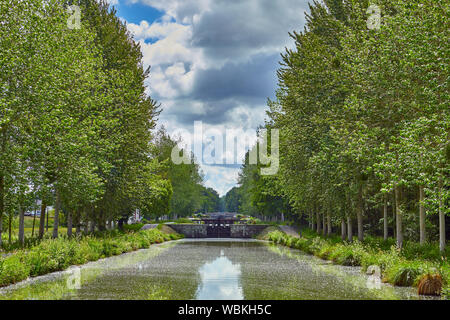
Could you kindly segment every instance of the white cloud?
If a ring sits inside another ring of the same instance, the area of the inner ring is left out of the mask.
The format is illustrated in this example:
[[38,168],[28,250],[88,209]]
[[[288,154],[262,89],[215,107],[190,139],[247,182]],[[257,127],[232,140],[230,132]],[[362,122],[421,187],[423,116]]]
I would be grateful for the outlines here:
[[[160,117],[160,123],[164,125],[170,133],[179,128],[193,131],[194,120],[204,120],[204,131],[212,127],[222,130],[237,128],[244,130],[256,130],[257,126],[264,123],[266,97],[273,95],[277,65],[275,61],[285,47],[292,47],[293,43],[287,33],[296,30],[303,30],[304,14],[308,0],[243,0],[239,1],[219,0],[127,0],[128,4],[137,3],[148,5],[164,13],[163,17],[151,23],[144,20],[137,23],[127,23],[128,28],[140,44],[143,55],[144,65],[152,67],[148,83],[150,95],[162,104],[163,111]],[[222,196],[237,183],[239,169],[231,167],[200,165],[206,176],[205,186],[214,187]],[[237,159],[242,160],[246,150],[242,148],[238,152]],[[223,156],[228,159],[234,158],[234,154],[228,151]]]
[[154,39],[152,38],[161,39],[170,36],[175,40],[179,40],[185,36],[183,34],[191,27],[172,22],[170,21],[171,17],[165,15],[160,22],[154,22],[150,24],[145,20],[141,21],[139,25],[130,22],[127,26],[130,32],[134,35],[136,40],[147,39]]
[[206,177],[205,182],[205,186],[214,188],[218,192],[220,196],[224,196],[234,185],[235,187],[238,177],[239,169],[237,168],[224,167],[214,166],[201,166],[202,171],[204,172]]

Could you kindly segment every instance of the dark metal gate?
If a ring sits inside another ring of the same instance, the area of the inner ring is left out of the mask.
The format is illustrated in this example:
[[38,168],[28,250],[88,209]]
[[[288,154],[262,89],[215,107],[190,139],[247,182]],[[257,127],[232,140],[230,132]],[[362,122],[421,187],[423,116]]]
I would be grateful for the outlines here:
[[234,213],[208,213],[207,217],[203,217],[197,220],[194,220],[206,225],[207,237],[214,238],[231,238],[231,225],[239,221],[241,219],[236,218]]
[[207,227],[207,237],[214,238],[227,238],[231,237],[231,229],[229,224],[226,224],[220,221],[217,221],[213,223],[209,223]]

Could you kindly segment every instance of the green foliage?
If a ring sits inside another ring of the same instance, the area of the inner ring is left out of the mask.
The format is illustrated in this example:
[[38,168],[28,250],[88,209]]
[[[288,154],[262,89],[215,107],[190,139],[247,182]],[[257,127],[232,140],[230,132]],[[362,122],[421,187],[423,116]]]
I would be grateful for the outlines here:
[[447,300],[450,300],[450,287],[445,287],[447,288],[443,288],[442,293],[442,297]]
[[171,157],[173,149],[178,150],[177,143],[179,143],[169,136],[163,126],[156,134],[153,140],[155,147],[152,152],[155,158],[164,165],[160,172],[162,176],[167,178],[171,184],[173,192],[169,206],[163,210],[148,212],[149,216],[152,218],[169,215],[186,216],[190,216],[199,210],[205,210],[216,209],[216,203],[220,200],[214,190],[205,188],[201,183],[203,178],[198,164],[195,163],[193,154],[186,155],[183,150],[179,150],[187,160],[179,165],[172,162]]
[[225,197],[225,211],[228,212],[239,212],[239,208],[241,205],[241,195],[238,187],[234,187],[229,191],[228,191]]
[[167,234],[155,229],[151,230],[122,233],[115,231],[100,233],[97,237],[90,236],[69,239],[65,238],[51,239],[45,240],[30,249],[15,252],[5,258],[0,258],[0,286],[5,286],[25,279],[30,276],[32,277],[66,269],[72,265],[80,265],[85,263],[135,250],[147,248],[152,244],[181,238],[179,234]]
[[425,270],[423,268],[422,263],[413,263],[410,261],[408,262],[402,262],[394,265],[386,270],[385,276],[385,280],[388,282],[398,286],[412,286],[420,275],[425,274]]
[[214,189],[210,188],[203,187],[203,189],[201,193],[202,197],[202,206],[200,210],[202,212],[207,213],[216,212],[220,212],[221,210],[221,206],[220,197],[218,193]]
[[22,259],[21,259],[20,255],[16,255],[0,260],[0,286],[17,282],[24,280],[30,275],[30,271],[28,267],[22,263]]
[[[419,219],[426,225],[427,237],[422,233],[422,241],[440,239],[440,251],[445,253],[445,216],[449,214],[449,143],[450,113],[448,109],[450,52],[445,44],[449,42],[448,24],[449,8],[433,0],[382,0],[372,3],[366,0],[344,0],[340,1],[314,1],[310,6],[304,30],[292,33],[293,49],[285,49],[278,73],[278,87],[275,100],[268,102],[269,112],[264,129],[280,129],[280,169],[276,175],[266,177],[259,174],[261,165],[248,165],[248,153],[240,174],[240,212],[256,216],[272,216],[291,212],[303,223],[319,225],[318,230],[322,228],[322,219],[325,215],[334,231],[350,220],[354,231],[356,222],[360,242],[367,234],[380,235],[386,219],[389,234],[398,225],[397,243],[400,248],[404,240],[419,240]],[[378,5],[382,14],[380,28],[368,28],[368,7],[371,3]],[[439,255],[430,247],[411,247],[404,249],[411,260],[423,250],[435,258]],[[385,249],[392,243],[378,243]],[[426,213],[425,218],[419,215],[419,209]],[[389,215],[384,218],[384,208]],[[322,255],[329,255],[325,248]]]
[[[125,24],[106,1],[78,0],[71,3],[80,6],[82,18],[79,29],[69,31],[67,23],[69,16],[65,3],[57,0],[32,0],[25,3],[9,0],[0,3],[0,47],[2,66],[0,78],[0,223],[0,243],[3,239],[1,231],[15,226],[7,220],[35,205],[37,199],[43,200],[42,209],[53,204],[55,210],[54,217],[53,238],[59,237],[58,225],[72,223],[74,227],[94,222],[99,230],[105,230],[106,222],[127,218],[137,209],[159,215],[168,213],[173,191],[171,182],[164,173],[164,164],[153,154],[152,132],[160,106],[146,94],[145,80],[149,75],[149,69],[144,69],[140,45],[134,41]],[[42,237],[45,216],[34,226]],[[19,224],[19,241],[24,244],[24,226]]]
[[398,250],[394,245],[390,247],[386,247],[382,240],[374,238],[370,238],[363,242],[356,241],[351,243],[339,241],[334,238],[330,238],[320,237],[313,231],[306,229],[302,231],[303,237],[297,238],[288,235],[280,231],[272,231],[266,235],[268,240],[278,244],[301,250],[308,253],[313,254],[323,259],[330,260],[337,264],[349,266],[361,266],[363,271],[367,270],[369,266],[379,266],[383,281],[399,286],[410,286],[417,285],[418,279],[423,276],[433,272],[442,276],[444,283],[448,283],[450,276],[450,266],[447,261],[433,256],[433,252],[439,247],[429,248],[430,252],[425,252],[425,248],[422,248],[423,256],[418,256],[410,257],[408,251]]
[[123,229],[126,231],[139,231],[144,225],[144,223],[137,223],[133,224],[128,224],[123,226]]

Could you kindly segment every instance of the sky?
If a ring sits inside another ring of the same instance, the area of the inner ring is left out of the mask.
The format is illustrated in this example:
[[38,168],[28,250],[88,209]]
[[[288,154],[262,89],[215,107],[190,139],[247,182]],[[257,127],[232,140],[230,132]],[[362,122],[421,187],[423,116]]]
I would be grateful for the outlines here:
[[256,132],[257,127],[264,124],[268,98],[273,99],[277,86],[276,72],[285,48],[293,48],[293,42],[288,33],[294,31],[302,31],[305,23],[305,11],[308,7],[306,0],[110,0],[110,4],[116,8],[118,16],[125,21],[135,40],[140,43],[145,67],[151,66],[150,76],[147,82],[148,94],[160,103],[163,110],[159,118],[159,125],[164,125],[170,135],[177,130],[185,130],[184,134],[174,134],[186,141],[185,136],[194,133],[194,122],[201,120],[204,136],[191,136],[192,140],[200,140],[204,148],[193,152],[204,174],[204,184],[215,189],[222,196],[237,183],[239,168],[246,150],[243,143],[233,150],[234,155],[224,154],[237,160],[233,163],[208,165],[204,159],[205,149],[217,139],[207,135],[214,130],[222,132],[224,140],[226,130],[242,130],[246,132]]

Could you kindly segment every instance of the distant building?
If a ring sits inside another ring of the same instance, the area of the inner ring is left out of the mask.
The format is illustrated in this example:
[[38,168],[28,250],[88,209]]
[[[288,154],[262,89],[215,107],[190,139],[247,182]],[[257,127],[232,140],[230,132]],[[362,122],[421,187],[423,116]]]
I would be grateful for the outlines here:
[[[28,207],[26,213],[25,211],[25,216],[34,216],[36,212],[36,217],[40,217],[41,213],[41,206],[42,202],[41,200],[37,200],[35,204],[29,208]],[[53,210],[53,207],[48,205],[46,209],[48,213],[48,211]]]
[[141,217],[140,210],[138,209],[136,209],[134,213],[130,216],[128,220],[128,224],[138,223],[142,221],[143,217],[142,215]]

